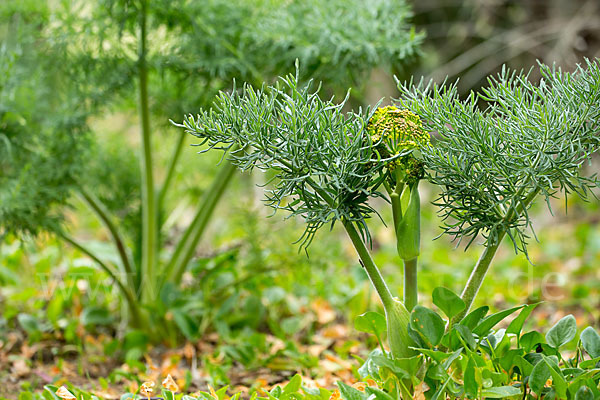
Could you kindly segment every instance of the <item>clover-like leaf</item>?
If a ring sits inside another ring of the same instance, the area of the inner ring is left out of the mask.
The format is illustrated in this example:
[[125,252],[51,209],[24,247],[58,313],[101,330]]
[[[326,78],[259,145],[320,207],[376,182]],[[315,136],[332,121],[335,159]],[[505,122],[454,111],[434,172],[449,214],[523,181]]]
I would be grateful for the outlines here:
[[591,327],[587,327],[581,334],[581,341],[584,348],[587,353],[593,358],[600,357],[600,335]]
[[443,319],[431,309],[417,305],[412,311],[410,319],[410,327],[415,331],[426,341],[429,346],[435,346],[439,344],[444,334],[445,326]]
[[432,295],[433,303],[443,311],[445,315],[449,318],[453,317],[465,309],[466,305],[464,301],[460,297],[450,290],[446,288],[442,287],[438,287],[434,289]]
[[577,331],[576,321],[574,315],[567,315],[561,319],[547,332],[546,337],[546,342],[551,346],[557,349],[570,341],[575,338]]

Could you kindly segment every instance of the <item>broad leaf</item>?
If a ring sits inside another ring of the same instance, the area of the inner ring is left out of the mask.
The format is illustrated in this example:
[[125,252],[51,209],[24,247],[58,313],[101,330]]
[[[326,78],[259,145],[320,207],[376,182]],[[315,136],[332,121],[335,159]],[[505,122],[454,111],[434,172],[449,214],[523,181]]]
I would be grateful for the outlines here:
[[581,334],[580,338],[583,346],[586,352],[593,358],[600,357],[600,335],[591,327],[587,327]]
[[547,332],[546,337],[546,342],[551,346],[557,349],[563,345],[569,342],[575,338],[577,331],[576,321],[573,315],[567,315],[560,320]]
[[466,326],[470,329],[473,330],[485,316],[489,310],[489,306],[482,306],[472,311],[460,321],[461,324]]
[[425,307],[416,305],[411,314],[410,325],[412,329],[419,333],[422,338],[427,341],[427,344],[431,346],[435,346],[439,344],[443,336],[445,329],[445,325],[443,319],[435,312]]
[[580,389],[576,392],[575,399],[576,400],[594,400],[594,395],[592,391],[586,386],[583,386],[579,388]]
[[493,387],[482,390],[481,395],[484,398],[497,398],[501,399],[514,396],[521,395],[521,389],[511,386],[501,386],[499,387]]
[[343,400],[365,400],[370,397],[367,393],[359,391],[359,390],[350,386],[346,384],[341,381],[336,382]]
[[443,311],[446,316],[450,319],[465,309],[466,305],[464,301],[460,297],[450,290],[446,288],[442,287],[436,287],[432,293],[433,303]]
[[545,385],[550,376],[550,368],[546,362],[540,361],[534,366],[530,376],[529,377],[529,385],[532,391],[536,393],[539,397],[541,394],[541,390]]
[[385,316],[379,313],[370,311],[362,314],[355,318],[354,323],[355,329],[361,332],[364,332],[374,334],[380,338],[381,333],[385,332],[387,328],[385,327],[387,326]]

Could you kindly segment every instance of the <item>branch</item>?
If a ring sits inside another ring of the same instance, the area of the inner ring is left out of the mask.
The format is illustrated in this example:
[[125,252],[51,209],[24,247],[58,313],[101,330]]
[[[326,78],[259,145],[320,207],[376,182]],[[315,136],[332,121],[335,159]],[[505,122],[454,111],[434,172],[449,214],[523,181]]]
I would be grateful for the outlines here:
[[[231,162],[226,161],[214,179],[210,187],[206,189],[193,221],[188,227],[179,242],[166,268],[167,279],[175,283],[179,283],[187,266],[193,255],[196,247],[201,238],[217,204],[224,192],[236,168]],[[237,151],[235,147],[229,151]]]
[[129,283],[132,284],[135,273],[131,256],[124,245],[124,241],[118,229],[109,216],[109,212],[101,201],[94,196],[93,194],[88,192],[82,185],[78,186],[78,191],[82,199],[104,224],[108,230],[117,249],[124,269],[127,275]]
[[125,297],[126,301],[135,320],[138,320],[140,316],[138,305],[132,294],[118,277],[116,272],[111,268],[89,249],[75,239],[62,232],[56,232],[57,236],[89,257],[104,271],[109,275],[112,280],[116,283],[119,289]]

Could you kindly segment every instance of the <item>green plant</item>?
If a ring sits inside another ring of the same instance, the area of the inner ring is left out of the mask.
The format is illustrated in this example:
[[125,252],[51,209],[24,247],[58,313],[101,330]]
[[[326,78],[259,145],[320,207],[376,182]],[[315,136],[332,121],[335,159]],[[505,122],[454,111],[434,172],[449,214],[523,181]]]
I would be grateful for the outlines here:
[[[267,191],[267,204],[277,210],[282,209],[305,219],[307,227],[301,241],[303,246],[309,246],[319,228],[339,222],[343,225],[384,307],[391,355],[399,362],[412,364],[410,376],[418,370],[415,342],[437,347],[444,335],[444,321],[432,311],[416,306],[416,257],[419,253],[419,203],[417,184],[427,169],[426,179],[440,187],[441,195],[436,202],[447,222],[445,232],[474,240],[480,232],[484,238],[482,255],[465,287],[461,298],[444,292],[436,293],[439,298],[465,305],[461,307],[447,306],[451,315],[447,328],[450,333],[457,322],[463,322],[504,234],[512,238],[515,249],[525,252],[527,229],[532,226],[527,210],[539,193],[548,199],[560,191],[584,196],[598,183],[593,179],[578,175],[579,168],[599,147],[598,125],[600,90],[600,64],[588,60],[586,68],[580,67],[572,74],[541,65],[543,80],[537,85],[530,82],[525,74],[505,71],[479,94],[472,93],[464,102],[458,98],[455,86],[417,85],[398,85],[402,96],[397,102],[410,111],[388,108],[373,112],[368,109],[347,113],[342,110],[348,97],[340,103],[322,100],[310,84],[298,86],[298,74],[281,79],[278,84],[257,91],[247,84],[239,91],[219,94],[211,110],[203,110],[196,116],[188,115],[180,126],[209,146],[229,151],[230,161],[244,170],[256,168],[274,170],[273,188]],[[405,262],[404,304],[393,298],[367,247],[371,239],[366,221],[377,211],[367,202],[372,198],[385,196],[383,189],[387,192],[398,242],[398,254]],[[400,388],[403,398],[410,398],[413,386],[409,378]],[[423,129],[439,135],[431,145]],[[478,101],[486,101],[488,105],[480,109]]]
[[[214,211],[235,170],[226,161],[211,184],[206,188],[182,237],[172,238],[164,225],[170,209],[166,201],[176,197],[177,170],[186,135],[180,133],[163,170],[155,167],[160,160],[156,147],[158,126],[153,120],[166,121],[189,107],[207,104],[215,93],[236,78],[258,84],[280,74],[299,58],[309,73],[331,82],[327,89],[333,92],[348,85],[357,85],[359,90],[370,70],[379,65],[395,66],[414,55],[422,37],[406,23],[411,11],[403,2],[381,0],[364,7],[360,1],[257,2],[251,1],[234,2],[222,1],[193,2],[104,0],[92,6],[83,1],[44,5],[11,1],[2,6],[3,48],[2,68],[17,72],[3,75],[0,117],[2,164],[1,181],[0,233],[22,237],[48,230],[95,261],[112,279],[128,308],[130,326],[154,331],[154,339],[169,337],[164,323],[165,310],[160,298],[176,292]],[[125,145],[112,149],[90,136],[89,118],[109,111],[118,112],[120,107],[140,114],[139,168],[131,165],[135,156]],[[64,213],[72,203],[75,193],[103,225],[116,251],[117,261],[108,260],[63,227]],[[181,331],[189,330],[184,317],[174,319]],[[69,85],[61,86],[53,77],[62,73]],[[15,28],[20,33],[13,38],[8,34]],[[41,79],[28,79],[33,70]],[[27,98],[39,99],[32,107]],[[171,250],[167,244],[174,240],[175,244]],[[28,89],[37,97],[26,96]],[[156,179],[162,171],[164,179]]]
[[[445,324],[466,308],[466,304],[455,294],[444,288],[437,288],[433,294],[433,301],[446,316],[446,321],[432,309],[418,306],[413,310],[410,323],[419,355],[410,359],[391,359],[379,348],[371,353],[359,370],[363,379],[374,379],[381,388],[392,395],[404,389],[404,383],[408,381],[415,387],[426,387],[425,394],[428,398],[502,398],[527,399],[544,398],[566,399],[600,399],[599,385],[600,381],[599,355],[600,337],[592,327],[586,327],[576,342],[577,330],[575,319],[571,314],[562,318],[543,335],[537,331],[524,332],[523,328],[527,319],[538,304],[523,305],[488,315],[489,307],[485,306],[475,309],[459,322],[446,331]],[[493,330],[499,324],[516,311],[521,311],[505,328]],[[569,343],[577,343],[573,352],[564,350]]]

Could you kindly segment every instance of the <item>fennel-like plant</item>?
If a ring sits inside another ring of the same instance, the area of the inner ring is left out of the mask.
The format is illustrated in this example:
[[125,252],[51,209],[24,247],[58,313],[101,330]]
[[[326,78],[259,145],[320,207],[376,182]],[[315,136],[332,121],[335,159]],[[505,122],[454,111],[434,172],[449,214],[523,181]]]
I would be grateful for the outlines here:
[[[169,324],[164,323],[165,308],[160,299],[162,289],[177,290],[215,209],[236,170],[225,162],[205,191],[181,237],[175,237],[164,227],[186,136],[181,132],[165,168],[157,167],[156,139],[167,120],[187,109],[209,104],[215,93],[234,78],[259,84],[286,71],[299,58],[310,74],[332,82],[326,89],[332,92],[353,84],[359,89],[372,68],[382,66],[397,67],[416,52],[422,36],[409,26],[410,9],[403,1],[377,0],[367,6],[357,0],[287,2],[223,1],[176,2],[164,0],[101,0],[92,5],[85,1],[52,3],[10,1],[3,10],[12,10],[12,15],[0,16],[0,67],[11,71],[0,77],[0,209],[0,237],[8,233],[19,237],[49,231],[88,256],[110,276],[130,312],[130,326],[147,329],[156,326],[155,339],[170,337]],[[117,112],[128,103],[139,116],[139,167],[132,165],[133,151],[107,151],[105,146],[96,145],[87,122],[90,117],[101,115],[107,110]],[[63,215],[71,203],[75,193],[103,225],[115,250],[115,260],[108,260],[67,229]],[[40,99],[33,107],[27,99]]]
[[[305,220],[306,228],[300,244],[308,246],[319,228],[339,222],[343,225],[385,309],[391,354],[398,359],[413,355],[408,308],[416,304],[416,258],[419,253],[419,203],[417,184],[422,176],[440,188],[441,194],[435,202],[446,223],[445,232],[459,237],[483,237],[482,253],[463,292],[464,309],[454,317],[449,325],[461,320],[469,309],[503,237],[510,236],[516,250],[526,252],[527,230],[533,227],[527,211],[539,194],[547,201],[560,192],[586,195],[597,183],[594,177],[580,176],[580,168],[599,147],[600,64],[595,61],[589,61],[571,74],[541,65],[542,79],[538,84],[531,83],[525,74],[504,70],[479,94],[473,93],[465,100],[458,99],[455,85],[399,85],[401,96],[397,103],[408,111],[391,107],[373,111],[369,109],[346,113],[342,110],[347,99],[339,103],[321,99],[311,83],[299,85],[298,74],[281,79],[276,85],[257,90],[246,84],[242,89],[219,93],[212,108],[186,117],[180,126],[209,146],[229,152],[230,161],[245,171],[255,168],[274,171],[275,175],[267,192],[266,204],[277,210],[284,210]],[[386,196],[392,208],[399,255],[405,262],[404,304],[394,298],[369,252],[370,237],[367,220],[377,213],[368,200]],[[427,132],[436,133],[431,145]]]

